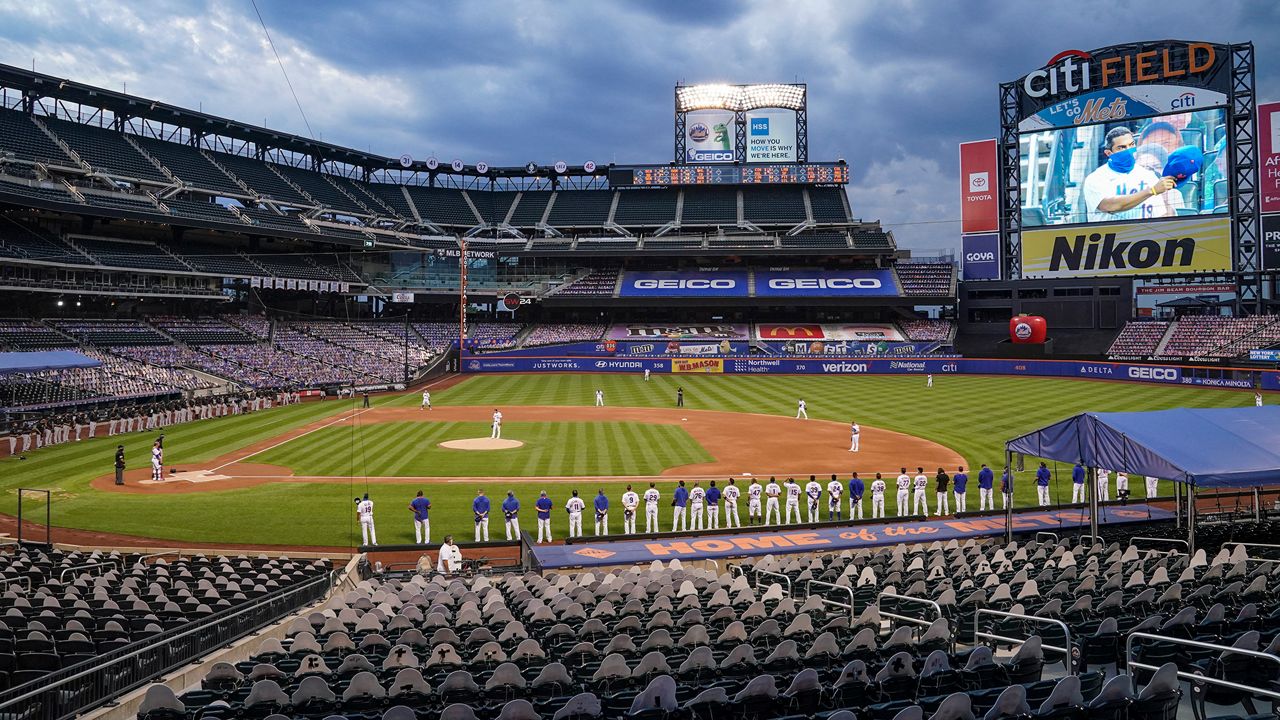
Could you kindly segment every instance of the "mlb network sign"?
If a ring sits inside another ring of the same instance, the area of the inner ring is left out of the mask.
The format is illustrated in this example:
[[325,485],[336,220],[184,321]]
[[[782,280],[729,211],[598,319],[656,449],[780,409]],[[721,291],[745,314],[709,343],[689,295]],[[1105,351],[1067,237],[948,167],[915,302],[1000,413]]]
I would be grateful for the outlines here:
[[1000,242],[998,234],[983,234],[979,235],[966,235],[962,237],[962,271],[964,280],[997,280],[1001,279],[1000,248]]

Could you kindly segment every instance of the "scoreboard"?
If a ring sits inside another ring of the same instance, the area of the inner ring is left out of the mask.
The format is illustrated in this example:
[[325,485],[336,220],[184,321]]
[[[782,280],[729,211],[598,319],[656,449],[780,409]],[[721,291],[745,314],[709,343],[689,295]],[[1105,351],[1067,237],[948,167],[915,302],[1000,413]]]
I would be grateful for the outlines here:
[[787,184],[848,184],[848,165],[840,163],[811,163],[801,164],[789,163],[785,164],[717,165],[703,164],[622,168],[610,169],[609,181],[612,186],[650,186],[721,185],[754,184],[764,185]]

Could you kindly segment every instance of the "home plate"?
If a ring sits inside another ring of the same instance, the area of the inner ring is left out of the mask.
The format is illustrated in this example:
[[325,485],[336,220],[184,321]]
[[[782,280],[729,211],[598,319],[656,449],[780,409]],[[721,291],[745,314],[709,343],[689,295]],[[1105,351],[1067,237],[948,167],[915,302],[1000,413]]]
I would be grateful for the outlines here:
[[492,450],[511,449],[521,447],[524,443],[518,440],[483,438],[471,438],[467,439],[451,440],[440,443],[440,447],[463,450]]
[[184,471],[173,473],[166,475],[164,480],[160,481],[150,480],[150,479],[138,481],[138,485],[158,485],[175,482],[203,483],[230,479],[231,476],[219,474],[209,470],[196,470],[194,471]]

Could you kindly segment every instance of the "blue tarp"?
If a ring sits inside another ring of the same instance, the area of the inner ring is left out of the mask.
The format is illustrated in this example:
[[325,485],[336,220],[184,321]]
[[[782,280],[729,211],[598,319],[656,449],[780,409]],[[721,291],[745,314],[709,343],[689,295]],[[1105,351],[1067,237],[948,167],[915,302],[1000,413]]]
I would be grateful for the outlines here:
[[1208,409],[1181,408],[1150,412],[1106,413],[1084,413],[1009,441],[1005,450],[1030,456],[1072,463],[1081,460],[1086,466],[1125,471],[1132,475],[1147,475],[1186,483],[1199,487],[1247,487],[1280,484],[1280,406]]
[[0,352],[0,374],[22,372],[32,372],[50,369],[81,368],[98,367],[101,363],[97,360],[75,351],[65,350],[53,350],[51,351],[19,352]]

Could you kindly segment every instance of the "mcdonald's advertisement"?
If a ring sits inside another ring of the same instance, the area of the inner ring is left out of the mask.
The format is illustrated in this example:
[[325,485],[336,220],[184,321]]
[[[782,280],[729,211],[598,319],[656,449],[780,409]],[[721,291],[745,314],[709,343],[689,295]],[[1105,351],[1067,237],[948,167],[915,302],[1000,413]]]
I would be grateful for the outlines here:
[[1230,219],[1212,218],[1067,227],[1027,229],[1021,235],[1022,269],[1025,278],[1063,278],[1117,276],[1146,276],[1191,273],[1225,272],[1233,270]]

